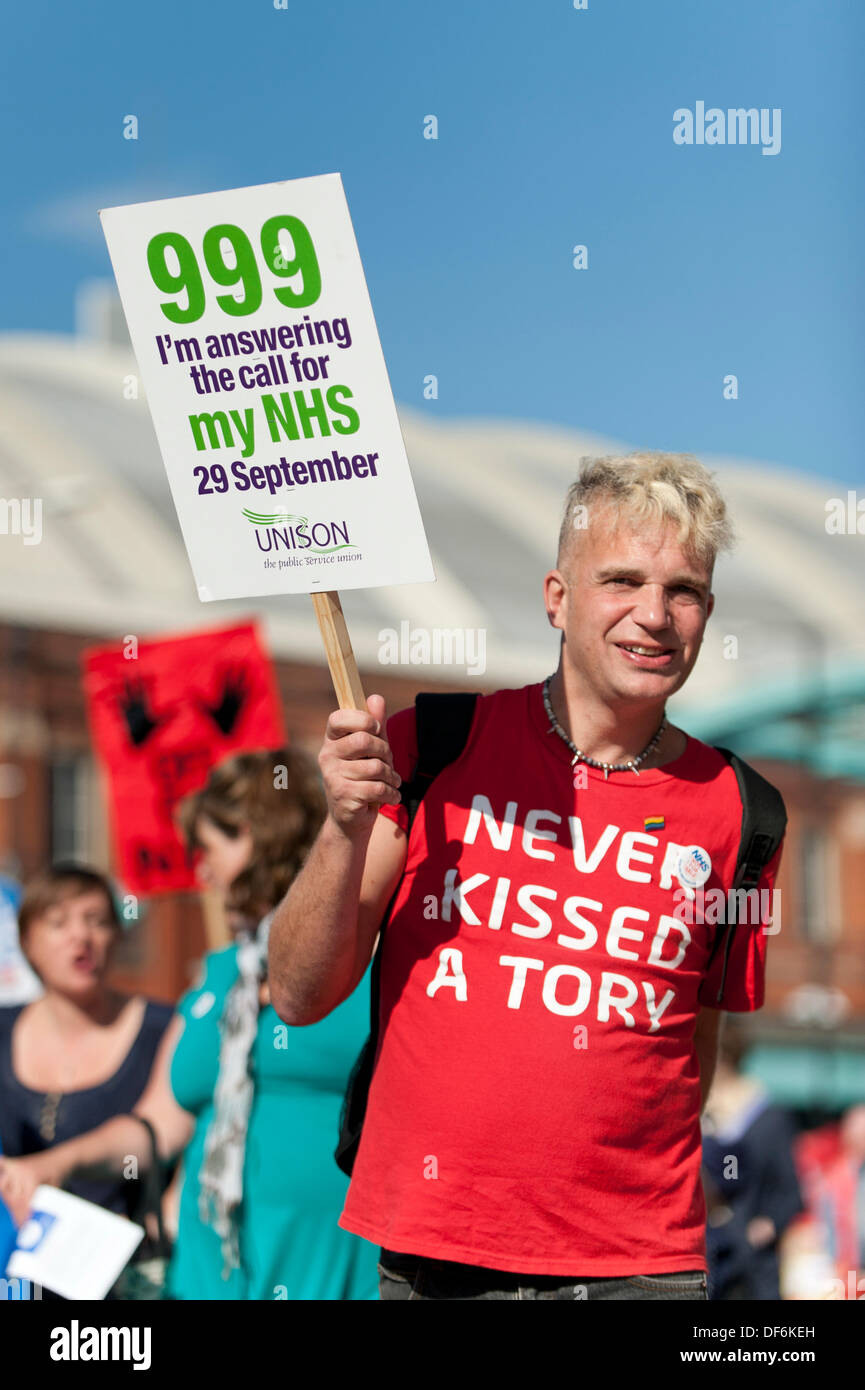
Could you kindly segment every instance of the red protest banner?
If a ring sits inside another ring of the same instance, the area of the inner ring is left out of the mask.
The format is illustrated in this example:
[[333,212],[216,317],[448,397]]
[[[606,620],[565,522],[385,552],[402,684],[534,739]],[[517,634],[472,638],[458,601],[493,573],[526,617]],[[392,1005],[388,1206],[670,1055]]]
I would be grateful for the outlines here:
[[253,623],[227,628],[151,640],[125,639],[122,643],[90,649],[84,653],[84,681],[94,745],[108,777],[117,872],[126,888],[145,895],[194,888],[194,871],[172,818],[178,800],[205,783],[209,769],[232,752],[279,747],[286,738],[273,667]]

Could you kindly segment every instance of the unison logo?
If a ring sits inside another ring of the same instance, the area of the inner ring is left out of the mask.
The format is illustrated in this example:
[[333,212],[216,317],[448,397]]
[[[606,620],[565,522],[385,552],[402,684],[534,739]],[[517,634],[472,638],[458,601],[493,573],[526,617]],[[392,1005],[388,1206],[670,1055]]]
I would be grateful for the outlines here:
[[316,521],[310,527],[309,518],[281,510],[269,513],[258,513],[244,508],[242,514],[256,529],[255,534],[258,548],[265,552],[282,548],[288,550],[307,550],[317,554],[326,554],[339,550],[353,550],[357,548],[349,540],[348,524],[344,521]]
[[775,155],[781,151],[781,108],[740,108],[734,109],[706,108],[704,101],[697,101],[693,112],[688,108],[680,108],[673,112],[674,125],[673,140],[678,145],[761,144],[763,155]]

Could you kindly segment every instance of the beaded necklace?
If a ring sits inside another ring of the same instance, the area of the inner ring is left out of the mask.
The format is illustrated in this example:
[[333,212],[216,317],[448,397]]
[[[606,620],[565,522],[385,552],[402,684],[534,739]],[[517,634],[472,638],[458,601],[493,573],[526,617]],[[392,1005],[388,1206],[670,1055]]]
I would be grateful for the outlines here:
[[644,762],[657,745],[667,724],[665,715],[656,732],[642,753],[625,763],[613,764],[593,759],[576,747],[557,721],[553,712],[549,695],[549,688],[552,677],[548,675],[543,686],[543,697],[545,709],[551,726],[550,732],[556,732],[568,746],[574,755],[572,759],[571,766],[581,761],[599,770],[603,770],[607,781],[610,772],[614,772],[631,770],[639,777],[639,765]]

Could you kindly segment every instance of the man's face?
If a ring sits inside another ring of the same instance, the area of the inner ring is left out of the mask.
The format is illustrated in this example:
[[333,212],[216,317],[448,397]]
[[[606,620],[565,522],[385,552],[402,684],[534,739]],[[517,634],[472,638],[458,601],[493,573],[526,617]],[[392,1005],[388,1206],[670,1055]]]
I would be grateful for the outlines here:
[[595,509],[587,529],[573,532],[574,540],[560,570],[552,571],[545,579],[545,600],[554,626],[564,631],[567,662],[607,701],[664,701],[684,684],[696,660],[714,600],[710,591],[711,569],[676,544],[674,525],[659,523],[638,531],[624,521],[615,529],[615,515],[609,506]]

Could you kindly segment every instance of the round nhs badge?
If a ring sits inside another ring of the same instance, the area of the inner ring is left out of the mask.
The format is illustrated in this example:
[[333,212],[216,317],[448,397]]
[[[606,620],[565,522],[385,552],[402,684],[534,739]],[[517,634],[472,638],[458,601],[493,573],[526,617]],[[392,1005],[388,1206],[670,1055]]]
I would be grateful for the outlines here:
[[687,890],[694,890],[703,885],[710,876],[712,867],[710,857],[704,849],[697,845],[692,845],[683,849],[678,861],[677,875],[683,887]]

